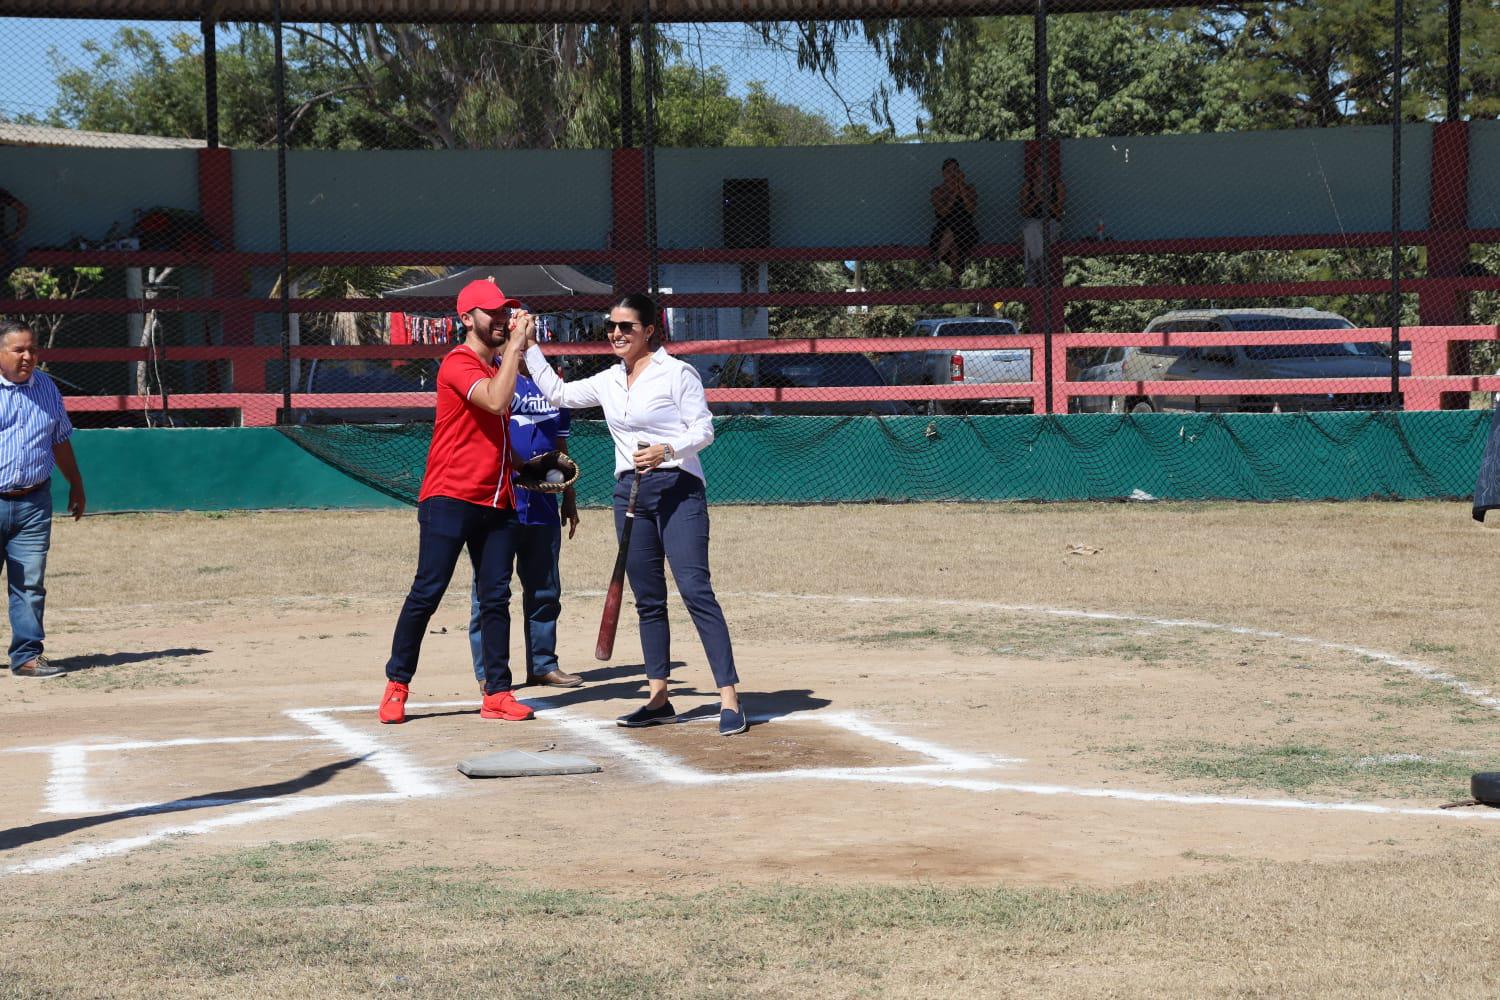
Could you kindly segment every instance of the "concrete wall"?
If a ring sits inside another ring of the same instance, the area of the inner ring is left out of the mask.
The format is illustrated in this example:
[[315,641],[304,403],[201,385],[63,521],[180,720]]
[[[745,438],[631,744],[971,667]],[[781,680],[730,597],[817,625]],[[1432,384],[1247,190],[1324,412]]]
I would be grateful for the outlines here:
[[[1065,229],[1071,237],[1089,236],[1102,216],[1109,236],[1124,239],[1376,231],[1389,228],[1389,129],[1365,128],[1073,140],[1063,142],[1063,176],[1069,187]],[[611,227],[609,151],[293,151],[288,157],[290,243],[293,250],[606,248]],[[771,185],[773,244],[790,246],[924,243],[932,221],[927,199],[945,157],[956,156],[979,191],[978,227],[986,242],[1016,240],[1024,144],[1012,142],[782,148],[662,149],[657,152],[660,244],[672,248],[722,245],[721,184],[726,177],[766,177]],[[136,209],[158,206],[196,207],[196,152],[0,148],[0,183],[32,206],[28,246],[60,245],[71,235],[103,236],[113,222],[128,228]],[[238,151],[233,154],[236,238],[241,250],[273,251],[277,244],[274,152]],[[1474,226],[1500,226],[1500,122],[1474,122],[1469,215]],[[1413,124],[1404,130],[1404,225],[1426,227],[1432,128]]]
[[[1245,133],[1063,140],[1062,159],[1069,208],[1064,219],[1065,237],[1090,238],[1102,217],[1108,236],[1118,239],[1192,238],[1229,235],[1262,236],[1380,231],[1390,227],[1390,184],[1391,133],[1388,128],[1364,127]],[[1432,132],[1429,125],[1403,127],[1402,215],[1405,228],[1426,228],[1428,215]]]
[[[292,251],[403,249],[604,249],[611,222],[609,151],[297,151],[288,153],[288,238]],[[266,151],[236,151],[233,158],[236,238],[241,250],[274,251],[278,242],[275,153]]]
[[1474,121],[1469,124],[1470,140],[1469,186],[1468,202],[1470,228],[1500,228],[1500,121]]
[[657,151],[658,231],[662,247],[722,246],[721,190],[723,178],[768,178],[770,187],[772,244],[780,246],[924,244],[932,222],[928,191],[939,182],[942,160],[956,157],[979,192],[977,223],[984,240],[1012,240],[1020,225],[1016,195],[1022,179],[1024,143],[914,144],[780,148],[666,149]]
[[134,224],[136,210],[163,207],[197,210],[197,156],[194,150],[121,150],[0,147],[0,185],[29,205],[29,225],[22,241],[28,246],[59,247],[75,236],[99,241],[116,225],[122,234]]

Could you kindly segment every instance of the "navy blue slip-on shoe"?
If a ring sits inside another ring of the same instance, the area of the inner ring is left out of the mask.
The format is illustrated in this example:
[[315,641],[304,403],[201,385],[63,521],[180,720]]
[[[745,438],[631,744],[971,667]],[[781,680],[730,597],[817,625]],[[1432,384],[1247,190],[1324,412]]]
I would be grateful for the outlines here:
[[661,706],[655,709],[642,707],[624,716],[617,718],[617,726],[631,728],[646,727],[674,722],[678,717],[669,700]]
[[748,728],[748,720],[742,707],[740,711],[721,709],[719,720],[719,734],[725,736],[734,735],[746,732]]

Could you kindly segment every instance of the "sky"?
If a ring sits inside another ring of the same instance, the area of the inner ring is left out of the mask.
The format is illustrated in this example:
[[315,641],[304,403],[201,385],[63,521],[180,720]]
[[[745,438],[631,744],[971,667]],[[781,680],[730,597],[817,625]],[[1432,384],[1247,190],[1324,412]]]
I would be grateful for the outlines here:
[[[851,121],[874,126],[864,106],[886,72],[881,59],[865,45],[852,42],[841,49],[839,74],[830,82],[817,74],[797,69],[795,52],[770,48],[744,24],[669,25],[667,29],[684,47],[683,57],[691,62],[722,66],[731,81],[731,92],[743,97],[753,81],[763,81],[775,97],[826,117],[837,127]],[[165,38],[183,32],[198,35],[197,22],[157,22],[23,18],[0,18],[0,51],[7,52],[6,71],[0,79],[0,113],[9,118],[24,114],[45,115],[56,103],[56,72],[51,51],[73,66],[91,62],[82,48],[87,40],[106,45],[120,27],[131,26]],[[921,109],[914,96],[898,94],[891,106],[898,134],[912,134]],[[227,44],[221,34],[219,45]]]

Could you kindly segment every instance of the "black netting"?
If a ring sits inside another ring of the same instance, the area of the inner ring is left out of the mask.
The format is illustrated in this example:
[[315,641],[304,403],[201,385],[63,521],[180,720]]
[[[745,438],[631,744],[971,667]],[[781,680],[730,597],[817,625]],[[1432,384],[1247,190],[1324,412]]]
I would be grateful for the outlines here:
[[[890,421],[931,419],[946,441],[960,419],[977,440],[1028,414],[1072,442],[1071,417],[1140,437],[1146,416],[1220,415],[1332,428],[1384,413],[1394,436],[1334,435],[1348,446],[1432,448],[1469,430],[1468,416],[1426,420],[1427,414],[1491,409],[1500,370],[1500,8],[1318,0],[1119,11],[986,15],[929,4],[909,19],[700,23],[676,8],[566,23],[494,23],[429,16],[419,23],[264,24],[0,18],[15,65],[0,105],[0,242],[8,288],[1,312],[30,322],[80,426],[278,425],[369,483],[405,482],[342,426],[393,426],[375,439],[414,442],[431,414],[434,365],[462,336],[453,296],[472,277],[491,277],[543,318],[544,338],[570,378],[606,366],[600,316],[624,292],[657,291],[675,351],[699,369],[716,413],[732,420],[849,419],[874,428],[840,459],[855,481],[889,465]],[[1292,475],[1317,481],[1313,458],[1277,451]],[[976,471],[975,489],[907,490],[912,495],[998,495]],[[782,467],[767,464],[762,495],[775,498]]]

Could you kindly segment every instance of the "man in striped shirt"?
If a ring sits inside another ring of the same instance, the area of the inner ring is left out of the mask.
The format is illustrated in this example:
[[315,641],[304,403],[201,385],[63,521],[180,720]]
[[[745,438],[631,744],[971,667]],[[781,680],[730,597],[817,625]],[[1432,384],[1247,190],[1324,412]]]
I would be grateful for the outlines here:
[[69,440],[73,429],[54,381],[36,368],[38,354],[35,334],[25,323],[0,322],[0,545],[6,565],[11,633],[9,652],[12,674],[27,677],[47,677],[62,673],[64,668],[48,663],[43,654],[45,635],[43,621],[45,595],[44,578],[53,511],[50,477],[55,464],[70,484],[69,511],[77,519],[83,515],[86,503],[83,482]]

